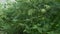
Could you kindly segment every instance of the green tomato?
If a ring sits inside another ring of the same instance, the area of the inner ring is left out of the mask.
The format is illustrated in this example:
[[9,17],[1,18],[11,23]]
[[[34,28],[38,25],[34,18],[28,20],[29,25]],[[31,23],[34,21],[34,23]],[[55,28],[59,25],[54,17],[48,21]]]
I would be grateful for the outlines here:
[[46,9],[50,9],[52,7],[48,5],[44,5]]
[[41,12],[44,13],[46,12],[46,9],[41,9]]

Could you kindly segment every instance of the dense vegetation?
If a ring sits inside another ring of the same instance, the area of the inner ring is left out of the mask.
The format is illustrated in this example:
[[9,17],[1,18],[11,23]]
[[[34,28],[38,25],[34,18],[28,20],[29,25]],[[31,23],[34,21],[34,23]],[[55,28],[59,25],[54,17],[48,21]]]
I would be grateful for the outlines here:
[[0,2],[0,8],[1,6],[0,11],[0,34],[60,34],[60,3],[57,2],[53,0],[17,0],[13,2],[6,1],[8,2],[6,3],[1,4]]

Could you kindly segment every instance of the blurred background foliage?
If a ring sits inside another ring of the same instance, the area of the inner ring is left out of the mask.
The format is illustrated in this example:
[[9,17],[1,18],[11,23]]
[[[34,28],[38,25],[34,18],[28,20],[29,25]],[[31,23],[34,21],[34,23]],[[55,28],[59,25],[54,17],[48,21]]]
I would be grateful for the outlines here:
[[0,34],[60,34],[60,1],[58,0],[5,0],[7,1],[3,0],[4,1],[0,0]]

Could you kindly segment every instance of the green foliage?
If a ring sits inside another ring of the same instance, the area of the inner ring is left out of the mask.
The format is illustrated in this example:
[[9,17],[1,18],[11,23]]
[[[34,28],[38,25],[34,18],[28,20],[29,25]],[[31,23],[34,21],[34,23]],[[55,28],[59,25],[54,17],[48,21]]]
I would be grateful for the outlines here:
[[2,34],[60,34],[60,3],[50,0],[16,0],[16,2],[12,3],[7,2],[7,4],[4,4],[2,8],[2,5],[0,5],[1,9],[0,7],[0,28],[1,32],[5,32]]

